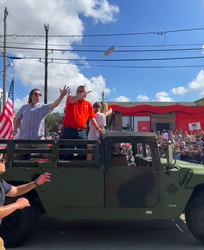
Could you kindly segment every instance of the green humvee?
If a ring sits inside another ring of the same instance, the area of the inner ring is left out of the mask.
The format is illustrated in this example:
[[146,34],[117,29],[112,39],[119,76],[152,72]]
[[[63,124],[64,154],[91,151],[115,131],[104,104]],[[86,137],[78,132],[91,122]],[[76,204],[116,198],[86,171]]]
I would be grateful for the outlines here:
[[[53,217],[69,221],[96,220],[150,220],[161,219],[166,220],[180,218],[181,214],[185,213],[188,228],[198,241],[204,243],[204,166],[180,161],[172,162],[172,150],[169,146],[167,159],[160,159],[155,135],[151,133],[119,132],[105,132],[102,136],[100,141],[76,140],[24,141],[14,140],[2,141],[2,144],[7,144],[8,149],[0,150],[0,153],[7,153],[7,170],[2,178],[14,185],[18,185],[32,181],[41,174],[45,172],[51,172],[51,182],[37,188],[26,195],[32,207],[17,211],[4,219],[0,230],[0,234],[5,241],[6,246],[11,247],[21,246],[36,229],[41,213],[45,213]],[[15,149],[15,144],[40,144],[53,144],[50,149],[29,148],[23,149]],[[32,157],[40,157],[33,154],[45,153],[50,155],[49,161],[41,162],[32,161]],[[30,154],[31,160],[14,161],[14,153]],[[59,160],[59,154],[75,154],[76,160],[66,161]],[[90,160],[82,161],[76,159],[78,154],[91,154]],[[10,198],[6,200],[6,204],[15,201]],[[90,149],[82,149],[82,145],[88,145]]]

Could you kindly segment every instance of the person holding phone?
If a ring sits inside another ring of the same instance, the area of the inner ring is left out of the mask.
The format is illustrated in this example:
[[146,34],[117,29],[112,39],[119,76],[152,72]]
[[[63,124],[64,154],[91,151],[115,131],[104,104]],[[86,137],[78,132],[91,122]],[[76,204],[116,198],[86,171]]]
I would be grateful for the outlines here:
[[[50,182],[50,175],[49,173],[45,173],[41,175],[34,181],[26,184],[25,184],[17,186],[13,186],[2,179],[0,179],[0,226],[2,222],[2,219],[8,216],[17,210],[27,208],[25,207],[30,207],[30,204],[28,199],[24,198],[20,198],[18,199],[13,203],[7,205],[3,204],[5,203],[5,197],[16,197],[21,196],[27,193],[38,186],[42,185],[46,182]],[[5,163],[1,158],[0,163],[0,175],[1,175],[6,171],[5,164]],[[0,238],[0,250],[5,250],[4,246],[4,242],[2,238]]]

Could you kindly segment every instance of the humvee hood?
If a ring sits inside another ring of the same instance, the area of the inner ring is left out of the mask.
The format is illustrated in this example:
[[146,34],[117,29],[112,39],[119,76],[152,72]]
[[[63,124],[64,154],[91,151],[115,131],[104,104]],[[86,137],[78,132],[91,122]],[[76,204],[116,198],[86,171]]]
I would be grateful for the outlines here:
[[[182,168],[189,170],[187,169],[191,169],[194,173],[198,173],[199,174],[204,175],[204,165],[191,163],[179,160],[176,160],[176,162],[175,166],[179,168],[184,169]],[[162,164],[166,165],[167,163],[167,159],[163,158],[160,159]]]
[[[184,186],[186,188],[193,188],[200,184],[203,184],[204,182],[204,165],[199,164],[195,164],[179,160],[176,160],[175,168],[174,168],[171,170],[169,171],[175,171],[175,169],[178,171],[179,171],[180,179],[180,185]],[[161,163],[165,165],[167,164],[167,159],[161,158]]]

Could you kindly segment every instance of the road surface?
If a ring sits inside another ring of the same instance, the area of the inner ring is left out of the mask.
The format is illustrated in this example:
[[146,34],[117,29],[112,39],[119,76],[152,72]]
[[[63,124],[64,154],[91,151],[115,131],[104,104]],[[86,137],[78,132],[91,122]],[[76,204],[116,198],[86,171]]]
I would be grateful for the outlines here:
[[19,250],[49,250],[53,249],[62,250],[68,249],[75,250],[131,250],[135,249],[144,250],[151,250],[155,249],[168,250],[172,249],[181,250],[183,249],[188,250],[203,249],[203,247],[190,233],[187,228],[185,223],[181,220],[174,222],[173,221],[135,222],[108,223],[100,222],[96,223],[70,224],[56,220],[44,217],[38,230],[34,236],[23,246],[16,249]]

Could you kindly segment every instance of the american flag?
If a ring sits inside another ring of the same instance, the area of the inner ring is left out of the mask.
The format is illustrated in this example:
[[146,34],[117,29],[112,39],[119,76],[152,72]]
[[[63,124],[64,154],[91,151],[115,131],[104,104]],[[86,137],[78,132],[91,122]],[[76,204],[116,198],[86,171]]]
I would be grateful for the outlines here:
[[0,138],[3,139],[13,139],[13,135],[12,134],[13,130],[13,126],[14,110],[13,111],[14,105],[14,77],[11,82],[9,91],[8,96],[8,98],[5,106],[4,106],[2,114],[0,116]]

